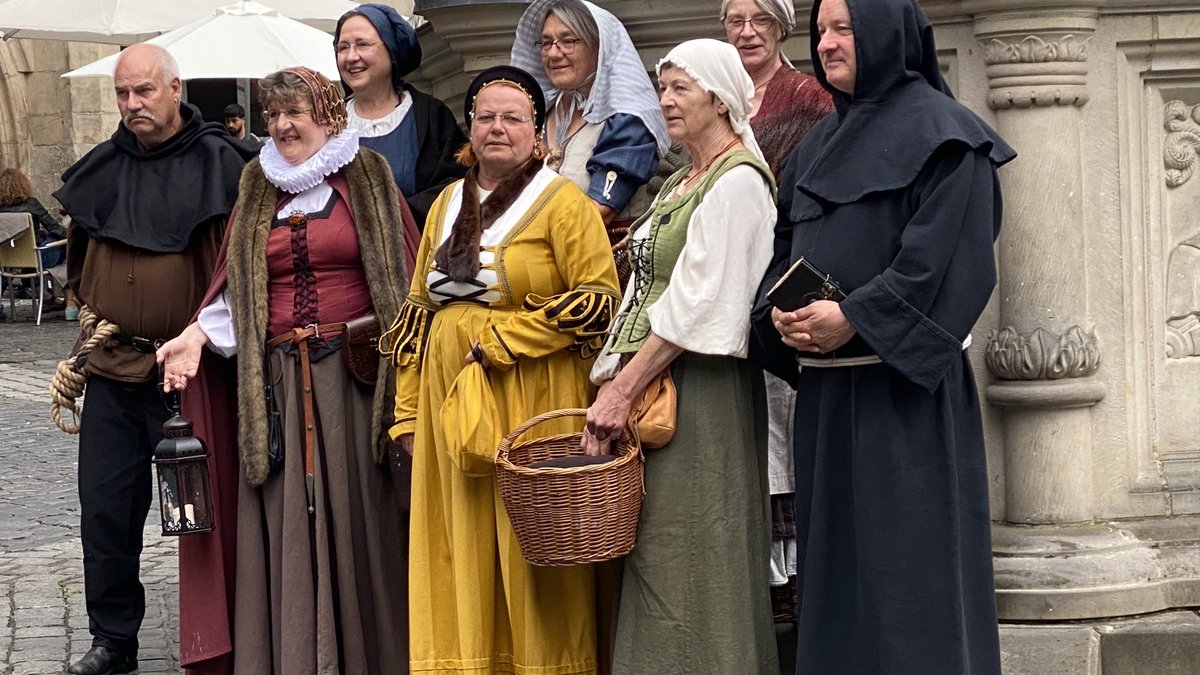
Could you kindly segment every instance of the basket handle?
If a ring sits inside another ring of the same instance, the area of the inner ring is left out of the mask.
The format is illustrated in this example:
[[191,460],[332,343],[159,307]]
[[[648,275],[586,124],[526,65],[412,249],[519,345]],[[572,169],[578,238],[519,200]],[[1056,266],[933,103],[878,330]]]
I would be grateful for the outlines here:
[[[545,412],[530,419],[520,425],[503,438],[498,448],[497,459],[507,458],[513,443],[523,434],[535,426],[548,421],[568,417],[586,417],[587,409],[581,408],[568,408]],[[637,441],[637,436],[631,420],[621,434],[627,435]]]

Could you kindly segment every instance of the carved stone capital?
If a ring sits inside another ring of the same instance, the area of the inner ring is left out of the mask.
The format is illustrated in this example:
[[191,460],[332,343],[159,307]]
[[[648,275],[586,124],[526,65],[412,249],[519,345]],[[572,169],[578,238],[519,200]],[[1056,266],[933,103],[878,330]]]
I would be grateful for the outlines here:
[[1019,39],[1012,38],[1006,39],[992,38],[984,42],[985,52],[985,61],[986,65],[1047,63],[1060,62],[1087,62],[1087,47],[1091,36],[1078,38],[1070,33],[1057,38],[1047,38],[1036,35],[1029,35]]
[[1023,335],[1010,326],[990,334],[985,354],[985,361],[991,373],[999,380],[1020,381],[1054,380],[1089,377],[1097,372],[1101,359],[1101,350],[1095,334],[1086,332],[1078,326],[1073,326],[1061,335],[1039,328]]
[[983,47],[989,86],[989,105],[994,109],[1002,109],[1060,105],[1083,106],[1089,98],[1087,84],[1088,46],[1096,25],[1096,11],[1092,9],[1062,9],[1043,12],[1023,12],[979,17],[976,21],[976,35]]
[[1200,145],[1200,104],[1190,106],[1182,100],[1170,100],[1164,106],[1164,126],[1167,132],[1164,144],[1164,159],[1167,186],[1173,188],[1184,184],[1191,178]]

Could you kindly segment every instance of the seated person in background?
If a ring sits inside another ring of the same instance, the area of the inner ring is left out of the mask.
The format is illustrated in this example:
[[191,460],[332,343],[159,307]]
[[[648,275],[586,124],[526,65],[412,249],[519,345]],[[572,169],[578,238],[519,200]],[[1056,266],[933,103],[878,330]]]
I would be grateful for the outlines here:
[[[0,172],[0,212],[23,212],[32,214],[35,228],[37,245],[42,246],[54,241],[66,239],[67,231],[57,218],[50,214],[38,199],[33,196],[32,182],[23,172],[15,168],[7,168]],[[59,247],[40,252],[44,270],[61,265],[65,259],[65,247]],[[44,301],[55,302],[54,294],[48,289]]]

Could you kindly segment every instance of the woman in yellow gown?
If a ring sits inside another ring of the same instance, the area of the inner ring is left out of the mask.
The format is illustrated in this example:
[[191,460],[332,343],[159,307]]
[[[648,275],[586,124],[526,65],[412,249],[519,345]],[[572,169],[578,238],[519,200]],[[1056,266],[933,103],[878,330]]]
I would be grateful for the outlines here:
[[588,406],[593,391],[587,376],[620,296],[602,219],[592,201],[571,182],[542,166],[543,150],[538,145],[546,108],[536,81],[523,70],[503,65],[480,73],[467,91],[466,117],[470,122],[470,141],[460,160],[471,166],[466,178],[447,187],[433,205],[424,232],[410,294],[382,345],[397,367],[396,423],[390,435],[413,455],[410,570],[410,663],[412,673],[564,675],[597,671],[594,575],[591,566],[533,567],[524,561],[499,493],[492,463],[498,442],[508,431],[537,414],[557,408]]

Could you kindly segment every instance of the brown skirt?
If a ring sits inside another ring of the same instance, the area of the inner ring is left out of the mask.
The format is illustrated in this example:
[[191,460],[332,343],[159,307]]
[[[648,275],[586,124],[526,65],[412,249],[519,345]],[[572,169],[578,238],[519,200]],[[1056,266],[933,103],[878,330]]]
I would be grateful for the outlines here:
[[407,597],[407,513],[396,509],[395,488],[387,467],[373,462],[370,429],[372,391],[351,378],[335,353],[312,363],[317,433],[314,467],[315,514],[308,513],[303,451],[303,419],[299,364],[295,355],[279,347],[270,355],[270,373],[284,429],[285,457],[283,468],[258,489],[241,480],[238,509],[236,601],[234,635],[235,674],[242,675],[392,674],[408,672]]

